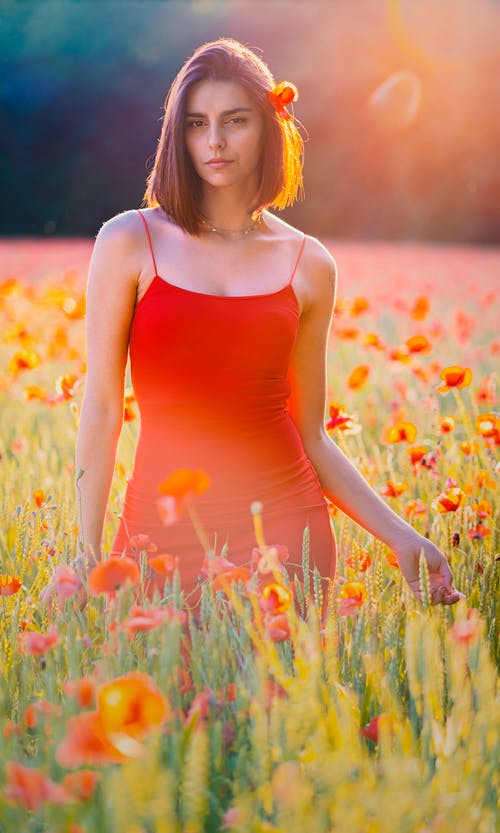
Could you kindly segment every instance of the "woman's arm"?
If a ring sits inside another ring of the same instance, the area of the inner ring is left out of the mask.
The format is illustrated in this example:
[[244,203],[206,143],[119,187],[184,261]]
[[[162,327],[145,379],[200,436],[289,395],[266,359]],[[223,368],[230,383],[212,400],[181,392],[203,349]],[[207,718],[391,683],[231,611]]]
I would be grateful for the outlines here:
[[452,575],[447,560],[437,547],[421,535],[385,503],[326,432],[325,426],[327,341],[335,303],[337,271],[334,259],[321,243],[312,237],[309,255],[306,262],[307,284],[306,297],[292,359],[290,379],[292,388],[290,410],[302,438],[305,450],[316,471],[326,497],[362,527],[389,546],[396,556],[401,570],[415,595],[420,598],[419,575],[419,556],[422,548],[428,565],[434,602],[453,603],[463,596],[452,587]]
[[101,540],[116,458],[116,451],[123,421],[124,405],[124,380],[128,353],[129,329],[133,313],[137,282],[139,254],[141,250],[138,235],[141,229],[133,212],[127,212],[110,219],[102,226],[96,239],[90,263],[86,294],[86,347],[87,361],[86,380],[76,444],[76,458],[79,547],[76,564],[85,567],[101,558]]

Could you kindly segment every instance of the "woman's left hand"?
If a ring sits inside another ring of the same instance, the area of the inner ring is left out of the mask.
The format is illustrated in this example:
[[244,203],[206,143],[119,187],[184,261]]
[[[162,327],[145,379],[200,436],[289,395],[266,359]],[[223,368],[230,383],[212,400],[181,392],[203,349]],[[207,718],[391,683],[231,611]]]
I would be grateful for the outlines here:
[[414,530],[410,534],[399,540],[397,544],[392,546],[402,573],[412,592],[422,602],[422,594],[420,586],[419,570],[420,554],[422,549],[427,564],[429,575],[431,604],[453,604],[467,597],[453,586],[453,576],[447,559],[435,544]]

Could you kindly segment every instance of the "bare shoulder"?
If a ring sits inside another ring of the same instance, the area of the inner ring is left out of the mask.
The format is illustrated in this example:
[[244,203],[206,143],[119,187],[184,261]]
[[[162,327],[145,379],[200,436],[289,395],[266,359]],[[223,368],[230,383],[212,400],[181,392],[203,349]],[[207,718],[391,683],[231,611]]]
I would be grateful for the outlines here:
[[[326,246],[318,239],[312,235],[306,234],[306,241],[301,261],[301,271],[307,282],[318,291],[335,290],[337,277],[337,265],[333,256]],[[272,218],[271,222],[277,233],[287,235],[294,242],[303,237],[303,232],[275,215],[267,211],[268,217]]]

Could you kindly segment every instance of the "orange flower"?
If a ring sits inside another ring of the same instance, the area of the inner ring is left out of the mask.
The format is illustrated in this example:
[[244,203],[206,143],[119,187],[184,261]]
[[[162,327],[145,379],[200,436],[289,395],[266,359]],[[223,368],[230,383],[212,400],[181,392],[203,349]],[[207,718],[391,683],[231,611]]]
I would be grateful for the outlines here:
[[29,728],[33,728],[38,725],[38,720],[39,716],[46,717],[50,717],[61,714],[61,707],[49,701],[43,700],[37,700],[37,701],[28,705],[24,712],[23,718],[25,725]]
[[122,629],[126,630],[131,637],[140,632],[152,630],[166,621],[166,609],[163,607],[153,607],[144,609],[137,605],[133,605],[131,611],[131,616],[122,622]]
[[255,546],[252,550],[250,564],[251,570],[256,571],[261,575],[278,574],[283,574],[283,565],[289,558],[289,549],[284,545],[275,545],[261,548]]
[[386,487],[381,492],[382,495],[388,497],[397,497],[409,488],[407,482],[399,482],[397,483],[390,480],[386,482]]
[[185,468],[180,468],[175,471],[159,484],[158,489],[160,494],[174,497],[178,499],[184,499],[193,493],[199,495],[204,493],[210,485],[210,479],[204,470],[193,470]]
[[329,406],[329,414],[330,418],[326,423],[326,430],[332,430],[335,428],[341,428],[345,425],[348,426],[352,419],[346,412],[343,407],[343,406],[336,402],[331,402]]
[[171,575],[179,565],[179,557],[166,553],[162,553],[155,556],[148,558],[148,566],[152,568],[157,575],[164,576]]
[[[359,553],[357,557],[358,561],[358,567],[361,572],[365,572],[369,568],[371,564],[371,559],[369,553],[363,550]],[[346,559],[346,564],[355,570],[356,564],[356,558],[354,554],[350,554]]]
[[432,508],[436,509],[442,514],[453,511],[456,511],[460,505],[465,494],[459,487],[451,487],[439,494],[432,503]]
[[388,354],[388,358],[392,361],[399,361],[406,364],[410,361],[410,356],[409,351],[406,345],[402,345],[402,346],[394,348],[389,349]]
[[88,800],[94,793],[100,777],[98,773],[92,770],[79,770],[79,771],[65,775],[61,782],[61,786],[77,800]]
[[469,368],[463,368],[459,366],[450,366],[443,369],[440,374],[440,378],[444,381],[444,384],[439,386],[436,390],[439,392],[446,392],[451,388],[462,388],[470,384],[473,377]]
[[[84,765],[104,765],[122,762],[131,756],[123,753],[111,743],[107,737],[99,715],[97,711],[89,711],[70,717],[66,723],[66,734],[57,747],[55,756],[59,764],[66,768],[75,768]],[[135,746],[135,752],[140,753],[140,749]]]
[[45,491],[42,489],[36,489],[32,494],[35,504],[39,509],[46,501],[47,497]]
[[494,413],[484,413],[476,416],[474,423],[476,432],[485,438],[500,438],[500,418]]
[[406,517],[410,518],[417,514],[425,514],[427,511],[427,507],[423,503],[421,499],[415,499],[407,502],[404,510]]
[[477,501],[475,508],[476,513],[479,517],[484,519],[492,514],[492,507],[491,502],[485,499]]
[[370,309],[370,305],[367,299],[363,296],[354,298],[349,312],[352,317],[359,317],[363,313]]
[[431,344],[425,335],[416,335],[407,339],[406,339],[405,343],[410,353],[429,353],[432,348]]
[[290,638],[290,625],[286,613],[282,612],[275,615],[270,614],[266,614],[264,620],[264,625],[266,632],[274,642],[280,642]]
[[473,540],[477,539],[481,539],[491,534],[491,529],[485,526],[480,522],[474,527],[469,528],[467,531],[467,536]]
[[484,469],[480,469],[476,477],[476,483],[478,488],[490,488],[495,490],[497,486],[495,479],[491,477],[488,471]]
[[347,384],[350,389],[358,389],[362,387],[366,381],[369,375],[370,369],[369,365],[362,364],[356,366],[351,372],[347,380]]
[[225,570],[214,577],[212,585],[214,592],[221,590],[228,594],[232,583],[242,580],[245,584],[251,577],[251,571],[246,567],[234,567],[233,569]]
[[417,320],[422,320],[427,314],[430,308],[430,306],[428,298],[424,296],[418,296],[414,301],[410,311],[410,315]]
[[292,593],[283,585],[277,582],[270,582],[262,588],[259,600],[259,603],[263,610],[268,611],[273,614],[283,613],[291,606],[293,599]]
[[168,702],[157,686],[154,680],[146,674],[137,671],[125,675],[102,685],[98,688],[97,699],[97,709],[107,736],[118,749],[121,734],[137,739],[141,739],[153,729],[160,728],[171,713]]
[[86,708],[94,704],[95,696],[95,680],[91,677],[83,677],[73,680],[68,680],[63,684],[63,688],[66,694],[73,698],[78,705],[82,708]]
[[341,339],[346,340],[355,340],[359,335],[360,329],[352,326],[346,325],[344,326],[339,326],[335,328],[335,336]]
[[128,542],[131,549],[137,554],[139,554],[144,551],[149,552],[157,552],[157,546],[150,538],[147,534],[138,534],[130,537]]
[[385,556],[387,561],[389,565],[395,568],[399,568],[399,564],[396,555],[390,550],[386,550],[385,552]]
[[82,384],[82,378],[71,372],[57,378],[55,384],[56,390],[63,400],[69,400],[73,398],[77,390]]
[[366,586],[363,582],[355,581],[349,581],[343,584],[339,595],[341,599],[339,610],[339,615],[350,615],[359,607],[363,605],[365,601],[367,592],[366,590]]
[[284,107],[297,100],[299,96],[297,88],[292,82],[286,81],[282,81],[274,86],[271,90],[268,91],[268,98],[279,116],[287,120],[293,119],[291,115]]
[[466,456],[470,456],[470,455],[479,451],[479,445],[476,441],[472,441],[464,440],[459,443],[459,448]]
[[489,405],[494,405],[496,401],[495,390],[496,381],[494,374],[487,374],[481,382],[475,394],[475,399],[478,404]]
[[52,624],[46,634],[36,631],[26,630],[19,635],[19,647],[22,652],[37,656],[42,656],[59,641],[59,635],[55,626]]
[[468,608],[466,615],[466,619],[457,621],[448,631],[450,639],[457,644],[461,644],[467,646],[476,642],[480,636],[483,629],[483,625],[476,608]]
[[386,429],[385,434],[384,441],[390,443],[407,442],[414,443],[417,433],[417,428],[413,423],[400,421],[391,426]]
[[5,597],[11,596],[15,594],[19,591],[22,586],[22,582],[19,578],[12,576],[8,574],[0,574],[0,596]]
[[424,456],[429,452],[429,448],[422,446],[414,446],[407,449],[407,452],[413,465],[421,461]]
[[381,350],[385,349],[385,345],[377,333],[370,332],[363,335],[363,343],[366,347],[373,348]]
[[440,430],[442,434],[449,433],[454,430],[456,424],[454,417],[448,416],[450,417],[444,417],[441,421],[440,426]]
[[22,349],[14,354],[10,360],[8,365],[8,369],[10,373],[16,376],[23,370],[31,369],[39,365],[41,361],[40,355],[34,351],[27,349]]
[[137,584],[140,580],[140,569],[137,563],[132,559],[128,557],[116,556],[110,556],[109,558],[99,561],[88,575],[88,586],[91,593],[95,595],[101,593],[114,593],[127,583]]

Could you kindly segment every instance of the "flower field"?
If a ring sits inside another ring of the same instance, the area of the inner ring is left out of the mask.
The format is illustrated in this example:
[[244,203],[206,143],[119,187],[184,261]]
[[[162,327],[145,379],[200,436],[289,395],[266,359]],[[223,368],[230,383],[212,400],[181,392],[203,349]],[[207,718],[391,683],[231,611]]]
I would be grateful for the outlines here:
[[[0,636],[1,640],[0,833],[338,833],[496,833],[500,823],[500,710],[499,705],[500,555],[498,494],[500,433],[496,386],[500,354],[499,307],[500,253],[472,247],[331,243],[339,270],[338,296],[329,347],[327,430],[377,492],[447,555],[457,589],[467,597],[453,606],[430,605],[425,561],[420,565],[422,603],[408,590],[393,553],[331,505],[331,517],[339,547],[337,570],[322,617],[321,585],[305,533],[302,580],[289,581],[283,542],[266,542],[260,507],[252,505],[256,538],[247,569],[232,566],[230,551],[205,555],[201,601],[196,607],[182,594],[182,567],[174,553],[161,553],[146,535],[135,537],[136,558],[110,558],[88,572],[88,604],[79,606],[81,585],[71,563],[76,554],[78,478],[74,462],[75,440],[85,380],[85,282],[91,241],[0,242],[0,397],[1,419]],[[103,551],[111,544],[133,459],[139,419],[128,368],[124,418],[106,521]],[[205,472],[165,472],[164,497],[192,511],[208,481]],[[51,576],[56,588],[52,605],[39,599]]]

